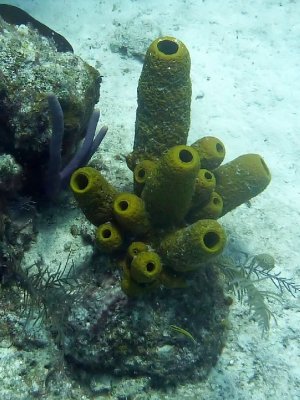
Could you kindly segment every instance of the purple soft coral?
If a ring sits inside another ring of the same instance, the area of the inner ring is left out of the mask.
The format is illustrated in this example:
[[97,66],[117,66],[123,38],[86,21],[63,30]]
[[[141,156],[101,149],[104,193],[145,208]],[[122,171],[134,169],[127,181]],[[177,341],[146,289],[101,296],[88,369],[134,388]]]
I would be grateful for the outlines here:
[[108,127],[106,126],[101,127],[97,135],[95,137],[95,133],[100,114],[99,110],[94,110],[89,121],[85,137],[82,144],[68,164],[62,169],[62,159],[61,152],[64,129],[64,118],[62,108],[56,95],[52,93],[48,95],[48,101],[52,124],[52,134],[49,147],[49,157],[48,168],[46,176],[46,195],[50,198],[55,198],[62,188],[66,187],[74,170],[87,164],[99,146],[106,134]]

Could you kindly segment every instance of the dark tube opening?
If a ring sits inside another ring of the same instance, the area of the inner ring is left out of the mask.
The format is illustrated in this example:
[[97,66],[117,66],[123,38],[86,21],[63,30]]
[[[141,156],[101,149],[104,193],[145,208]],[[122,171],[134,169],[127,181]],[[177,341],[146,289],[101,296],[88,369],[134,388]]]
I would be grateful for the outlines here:
[[75,182],[77,186],[78,190],[83,190],[87,187],[89,182],[88,177],[84,174],[79,173],[75,178]]
[[148,262],[146,266],[146,268],[148,272],[152,272],[155,268],[155,264],[151,262]]
[[127,210],[129,205],[127,201],[125,200],[123,200],[119,202],[119,206],[122,211],[123,211]]
[[215,232],[207,232],[204,236],[203,240],[206,247],[212,249],[219,241],[219,235]]
[[207,180],[211,180],[212,178],[212,174],[209,172],[205,172],[205,174],[204,175]]
[[220,199],[217,197],[213,197],[213,202],[216,206],[217,205],[220,203]]
[[167,55],[171,55],[176,53],[177,52],[179,47],[177,43],[173,41],[165,39],[158,42],[157,47],[159,51]]
[[192,161],[193,160],[193,156],[191,152],[187,150],[184,149],[179,152],[179,157],[181,161],[187,163]]
[[107,239],[110,238],[112,233],[110,229],[104,229],[102,233],[103,238]]
[[141,168],[143,169],[138,170],[138,177],[142,179],[143,178],[144,178],[146,174],[145,169]]

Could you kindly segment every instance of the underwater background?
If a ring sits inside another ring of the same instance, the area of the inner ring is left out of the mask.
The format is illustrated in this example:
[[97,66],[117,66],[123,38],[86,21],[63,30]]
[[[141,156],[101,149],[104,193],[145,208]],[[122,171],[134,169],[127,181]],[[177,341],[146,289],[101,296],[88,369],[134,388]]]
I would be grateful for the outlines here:
[[[161,36],[172,36],[182,41],[190,53],[192,94],[188,145],[205,136],[215,136],[227,147],[224,164],[246,153],[260,153],[271,172],[271,182],[261,194],[218,219],[228,236],[225,256],[246,268],[241,270],[249,277],[251,267],[260,294],[266,294],[265,303],[251,302],[250,286],[240,285],[236,275],[226,285],[218,274],[223,262],[211,274],[216,283],[211,285],[195,273],[186,295],[185,288],[171,289],[169,293],[150,293],[150,300],[130,300],[120,289],[118,272],[110,258],[98,253],[94,245],[94,228],[85,218],[67,189],[53,197],[52,180],[47,176],[49,136],[38,141],[29,133],[32,122],[24,117],[31,99],[21,86],[11,89],[18,114],[9,116],[13,127],[22,119],[22,128],[8,144],[4,134],[5,117],[0,109],[1,163],[7,152],[23,160],[27,175],[27,188],[19,180],[18,166],[7,179],[5,166],[0,164],[1,249],[0,328],[0,399],[7,399],[161,399],[300,399],[300,306],[299,302],[300,204],[299,162],[300,50],[299,1],[168,1],[25,0],[4,2],[20,8],[65,38],[62,47],[72,45],[76,61],[63,49],[55,59],[58,67],[50,70],[51,55],[39,54],[29,40],[26,28],[19,26],[17,39],[26,44],[26,49],[19,42],[20,56],[24,50],[29,60],[27,70],[13,69],[10,56],[19,44],[12,41],[11,54],[2,40],[9,30],[4,24],[0,32],[0,102],[3,97],[8,72],[32,83],[31,62],[40,63],[44,69],[39,83],[46,94],[49,89],[45,82],[51,82],[51,91],[84,86],[89,94],[83,108],[79,108],[80,121],[71,121],[82,135],[100,91],[98,130],[107,125],[108,132],[90,162],[116,189],[132,191],[132,175],[124,158],[133,150],[137,102],[137,88],[146,52],[152,41]],[[254,255],[269,254],[275,265],[265,265]],[[75,147],[69,128],[64,146]],[[65,71],[68,64],[76,66],[77,76]],[[42,133],[48,120],[36,118]],[[13,259],[19,262],[17,269],[9,272]],[[267,305],[267,324],[261,317]],[[104,337],[93,344],[93,334]],[[63,103],[66,118],[70,109]],[[45,42],[39,44],[41,53]],[[131,357],[138,350],[139,357]],[[205,307],[213,302],[212,309]]]

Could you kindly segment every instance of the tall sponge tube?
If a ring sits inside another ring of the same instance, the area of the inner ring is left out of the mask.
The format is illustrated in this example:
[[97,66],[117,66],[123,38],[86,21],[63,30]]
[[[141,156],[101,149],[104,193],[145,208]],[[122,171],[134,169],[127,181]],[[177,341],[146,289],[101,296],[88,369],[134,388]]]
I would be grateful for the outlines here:
[[191,63],[189,53],[185,45],[179,40],[173,37],[167,36],[156,39],[148,48],[138,86],[138,104],[136,116],[134,148],[132,153],[127,158],[127,164],[132,171],[136,164],[144,159],[155,159],[160,157],[164,151],[173,146],[182,144],[186,144],[190,123],[191,88],[190,71],[190,65]]

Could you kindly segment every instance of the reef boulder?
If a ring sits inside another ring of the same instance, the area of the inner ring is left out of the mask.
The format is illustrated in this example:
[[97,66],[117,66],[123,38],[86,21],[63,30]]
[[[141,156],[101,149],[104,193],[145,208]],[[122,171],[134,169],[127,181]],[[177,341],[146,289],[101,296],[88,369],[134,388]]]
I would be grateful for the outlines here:
[[215,365],[225,343],[227,320],[229,305],[223,291],[222,281],[217,270],[211,264],[195,273],[188,284],[190,290],[174,289],[163,289],[142,297],[134,298],[128,297],[121,291],[119,273],[99,271],[74,304],[66,325],[64,351],[68,360],[84,368],[96,370],[118,376],[139,376],[150,377],[153,385],[161,387],[186,381],[204,379],[208,374],[212,366]]
[[[95,105],[98,101],[101,78],[99,72],[71,52],[58,52],[53,40],[43,36],[29,26],[8,24],[0,16],[0,154],[10,154],[23,171],[23,181],[38,184],[41,179],[48,156],[48,147],[51,130],[48,113],[47,94],[52,91],[58,97],[63,109],[65,118],[65,131],[63,147],[63,154],[67,160],[73,153],[85,130],[88,120]],[[31,177],[35,177],[34,182]]]

